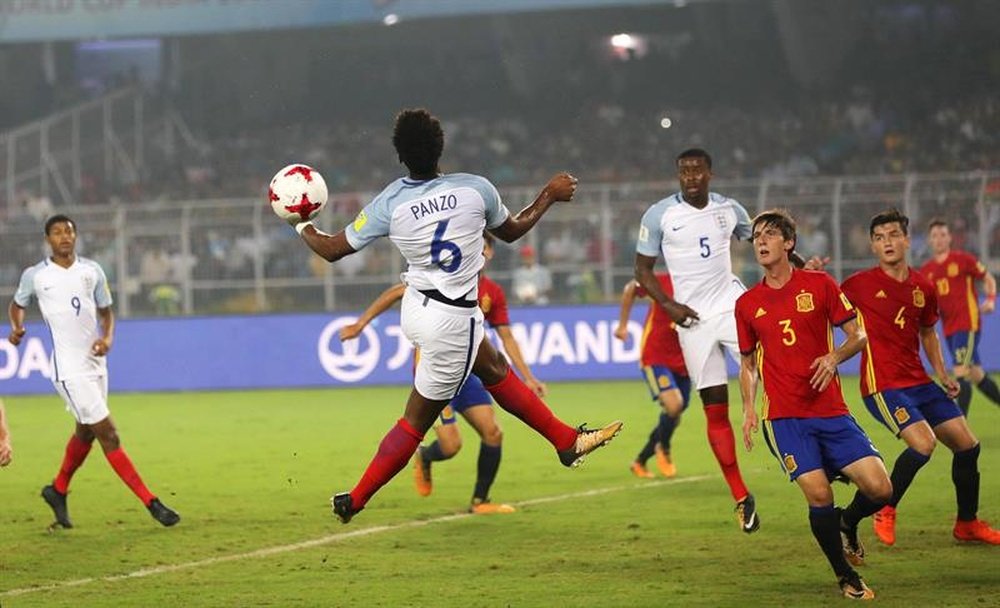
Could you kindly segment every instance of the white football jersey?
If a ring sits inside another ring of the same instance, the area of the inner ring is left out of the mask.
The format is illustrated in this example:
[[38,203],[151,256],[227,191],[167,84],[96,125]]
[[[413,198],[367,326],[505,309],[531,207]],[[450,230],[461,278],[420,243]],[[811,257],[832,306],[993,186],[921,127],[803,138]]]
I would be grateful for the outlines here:
[[733,235],[739,239],[750,239],[750,216],[739,202],[721,195],[710,192],[707,205],[702,209],[698,209],[685,202],[679,193],[655,203],[643,216],[637,243],[637,253],[651,257],[658,257],[662,252],[673,282],[675,300],[692,308],[703,318],[734,311],[736,299],[747,289],[732,272],[731,241]]
[[478,272],[484,265],[482,232],[486,228],[496,228],[510,216],[495,187],[482,176],[455,172],[424,181],[401,178],[389,185],[366,206],[345,230],[347,240],[355,250],[360,250],[378,237],[388,236],[408,262],[408,269],[403,275],[403,281],[419,290],[435,289],[450,299],[477,299]]
[[20,307],[27,308],[33,296],[38,300],[40,310],[51,335],[54,346],[51,359],[51,377],[55,382],[82,376],[106,375],[106,358],[93,355],[91,351],[92,345],[101,335],[98,325],[97,309],[111,307],[112,301],[105,273],[97,262],[77,256],[75,262],[67,269],[47,259],[25,270],[22,275],[13,301]]

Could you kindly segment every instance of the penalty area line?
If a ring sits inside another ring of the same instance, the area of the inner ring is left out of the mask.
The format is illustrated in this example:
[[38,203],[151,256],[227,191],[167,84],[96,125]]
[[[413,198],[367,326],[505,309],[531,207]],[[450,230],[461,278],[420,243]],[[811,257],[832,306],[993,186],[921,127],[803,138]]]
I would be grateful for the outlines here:
[[[82,586],[96,582],[112,582],[142,578],[191,569],[198,569],[219,564],[283,554],[321,546],[350,539],[450,522],[475,517],[473,513],[461,512],[420,520],[412,520],[399,523],[375,526],[351,531],[327,535],[313,539],[290,544],[273,546],[245,552],[174,564],[143,568],[128,573],[76,579],[30,587],[18,588],[0,592],[0,597],[13,597],[34,593]],[[522,507],[596,496],[628,490],[652,488],[701,481],[715,477],[714,475],[701,475],[682,478],[600,488],[579,492],[537,498],[511,503],[516,506]]]

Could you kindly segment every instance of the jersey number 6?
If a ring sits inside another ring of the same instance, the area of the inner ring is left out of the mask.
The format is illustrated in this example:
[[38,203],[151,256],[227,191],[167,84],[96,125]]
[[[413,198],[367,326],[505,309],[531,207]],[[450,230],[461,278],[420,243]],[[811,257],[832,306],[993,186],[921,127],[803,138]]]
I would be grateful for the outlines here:
[[435,231],[431,245],[431,261],[445,272],[450,273],[457,271],[462,259],[462,252],[458,245],[454,242],[448,241],[443,238],[448,226],[450,219],[446,219],[439,222]]

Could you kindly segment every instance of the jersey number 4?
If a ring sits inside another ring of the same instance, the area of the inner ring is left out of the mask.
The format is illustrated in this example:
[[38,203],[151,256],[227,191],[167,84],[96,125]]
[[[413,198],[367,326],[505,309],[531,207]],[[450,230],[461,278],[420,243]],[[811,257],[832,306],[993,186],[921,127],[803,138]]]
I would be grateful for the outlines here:
[[446,219],[439,222],[436,228],[431,245],[431,262],[447,273],[452,273],[458,270],[462,259],[462,253],[460,247],[455,243],[444,239],[444,235],[447,229],[450,219]]

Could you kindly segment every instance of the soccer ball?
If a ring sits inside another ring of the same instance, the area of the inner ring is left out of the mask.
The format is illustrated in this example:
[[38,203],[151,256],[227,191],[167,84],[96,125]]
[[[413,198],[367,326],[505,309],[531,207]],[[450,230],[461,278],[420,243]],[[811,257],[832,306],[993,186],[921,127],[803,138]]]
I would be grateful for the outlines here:
[[328,191],[325,181],[318,171],[304,164],[291,164],[279,170],[270,182],[268,196],[271,207],[277,216],[288,222],[301,222],[313,219],[327,203]]

